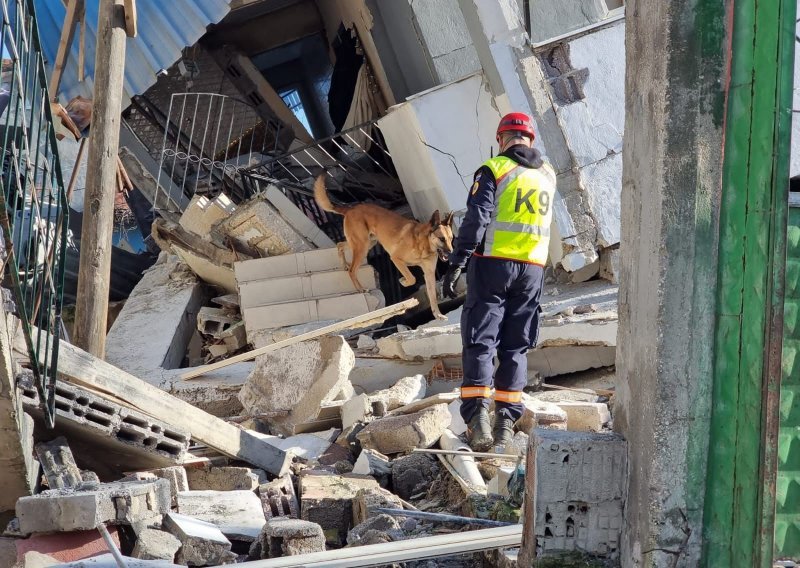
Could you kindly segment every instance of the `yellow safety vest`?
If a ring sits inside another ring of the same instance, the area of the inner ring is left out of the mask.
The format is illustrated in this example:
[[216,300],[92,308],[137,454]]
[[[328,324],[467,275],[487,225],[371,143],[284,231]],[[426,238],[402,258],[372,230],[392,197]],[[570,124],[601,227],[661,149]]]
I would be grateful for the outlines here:
[[483,163],[492,171],[496,181],[495,208],[491,221],[486,231],[483,256],[515,260],[544,266],[547,260],[550,231],[555,192],[555,173],[548,164],[536,169],[523,167],[509,157],[498,156]]

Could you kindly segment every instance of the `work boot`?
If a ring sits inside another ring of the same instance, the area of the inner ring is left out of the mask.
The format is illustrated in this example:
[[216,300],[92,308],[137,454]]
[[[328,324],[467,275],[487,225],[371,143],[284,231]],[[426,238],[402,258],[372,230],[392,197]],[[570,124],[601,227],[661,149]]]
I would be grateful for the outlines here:
[[467,426],[467,437],[469,445],[473,451],[480,452],[484,452],[490,449],[493,441],[488,410],[481,406],[472,417]]
[[513,437],[513,431],[514,421],[510,418],[496,414],[493,432],[494,444],[495,448],[499,448],[503,449],[508,445],[509,445]]

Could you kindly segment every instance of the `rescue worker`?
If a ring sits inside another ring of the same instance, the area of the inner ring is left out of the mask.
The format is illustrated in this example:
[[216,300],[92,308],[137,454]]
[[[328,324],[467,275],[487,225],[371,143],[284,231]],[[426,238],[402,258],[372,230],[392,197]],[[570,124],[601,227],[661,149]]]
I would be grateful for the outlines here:
[[[544,267],[548,254],[549,235],[555,191],[555,173],[532,146],[536,135],[531,118],[523,113],[510,113],[501,119],[496,134],[501,154],[488,160],[477,170],[467,201],[467,210],[459,231],[443,282],[444,293],[452,298],[456,296],[455,284],[468,261],[466,298],[461,319],[463,373],[464,377],[461,389],[461,414],[468,426],[467,436],[473,451],[486,451],[493,446],[506,446],[513,435],[513,426],[523,413],[522,392],[527,383],[527,352],[537,341]],[[495,420],[492,430],[488,410],[494,386]],[[495,354],[499,364],[494,373]]]

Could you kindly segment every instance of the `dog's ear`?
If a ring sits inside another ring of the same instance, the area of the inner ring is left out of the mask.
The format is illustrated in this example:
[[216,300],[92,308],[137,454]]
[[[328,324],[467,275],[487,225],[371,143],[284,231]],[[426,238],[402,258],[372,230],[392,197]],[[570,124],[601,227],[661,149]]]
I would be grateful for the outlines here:
[[444,221],[444,224],[450,227],[453,225],[454,213],[451,211],[447,216]]
[[432,216],[430,221],[431,227],[435,229],[435,228],[441,224],[441,219],[439,209],[435,210]]

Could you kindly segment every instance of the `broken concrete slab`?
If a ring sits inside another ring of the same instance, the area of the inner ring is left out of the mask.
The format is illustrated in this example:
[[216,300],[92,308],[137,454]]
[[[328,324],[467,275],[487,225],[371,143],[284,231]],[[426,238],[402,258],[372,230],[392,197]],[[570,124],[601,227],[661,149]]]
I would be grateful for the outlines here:
[[564,401],[557,403],[558,407],[565,411],[567,416],[567,430],[585,432],[601,432],[604,428],[611,420],[611,416],[607,404],[596,402]]
[[317,461],[325,454],[341,432],[341,429],[333,428],[324,431],[298,434],[294,435],[287,438],[271,440],[271,444],[282,449],[296,457],[310,462]]
[[36,444],[35,450],[50,489],[59,489],[76,487],[83,482],[80,470],[75,462],[72,452],[65,438],[62,436],[50,441]]
[[147,270],[126,301],[122,310],[107,334],[105,358],[108,362],[136,376],[146,378],[159,375],[155,370],[181,367],[187,345],[195,329],[194,320],[205,299],[200,283],[191,271],[175,256],[162,253],[157,263]]
[[529,351],[527,356],[529,372],[535,372],[545,378],[573,373],[598,368],[613,366],[616,361],[616,346],[590,345],[566,345],[539,348]]
[[136,542],[132,551],[131,556],[134,558],[146,560],[167,560],[171,562],[174,560],[176,554],[182,545],[178,538],[168,532],[149,528],[145,528],[138,532],[136,536]]
[[164,528],[177,538],[182,543],[175,560],[180,564],[194,566],[211,566],[219,564],[229,558],[230,554],[231,544],[218,528],[210,523],[181,514],[175,513],[168,513],[164,519]]
[[353,500],[360,489],[379,489],[378,483],[373,478],[350,475],[329,475],[304,472],[300,477],[299,485],[301,509],[301,518],[318,524],[322,526],[328,545],[341,546],[346,542],[347,533],[353,525]]
[[16,510],[21,532],[25,534],[51,532],[66,532],[92,529],[101,523],[130,524],[160,516],[170,511],[171,499],[169,481],[159,479],[151,482],[135,482],[102,484],[92,490],[68,489],[50,490],[34,496],[24,497],[18,500]]
[[342,389],[354,364],[354,355],[351,348],[341,336],[327,336],[319,339],[299,343],[258,357],[255,368],[238,396],[246,410],[253,414],[286,413],[272,420],[273,426],[286,435],[293,435],[295,425],[314,420],[319,415],[320,404],[332,401]]
[[188,483],[188,489],[192,491],[202,491],[206,490],[219,491],[235,491],[239,490],[252,491],[258,488],[260,484],[267,481],[266,474],[263,470],[253,469],[245,467],[235,467],[225,466],[217,467],[208,465],[198,468],[189,468],[186,472]]
[[229,217],[235,209],[233,202],[224,194],[220,193],[216,198],[210,199],[204,195],[195,195],[183,212],[178,223],[183,228],[206,240],[211,240],[211,229],[217,223]]
[[270,184],[263,192],[264,196],[276,209],[283,218],[300,234],[315,246],[322,249],[335,246],[335,244],[316,223],[311,220],[308,215],[295,204],[281,189],[274,185]]
[[364,449],[374,449],[388,455],[410,451],[416,448],[428,448],[437,442],[450,422],[450,415],[446,404],[440,404],[426,409],[418,413],[387,417],[369,424],[356,436]]
[[366,422],[370,420],[373,414],[373,410],[369,395],[361,394],[352,398],[344,403],[341,408],[341,413],[342,427],[345,430],[360,422]]
[[347,540],[348,546],[359,546],[375,542],[373,533],[377,531],[388,536],[390,540],[399,540],[403,539],[405,535],[397,519],[385,514],[379,514],[369,518],[362,523],[357,525],[348,533]]
[[[78,465],[95,471],[107,478],[113,478],[120,471],[156,468],[178,463],[184,459],[191,438],[188,433],[179,429],[84,389],[59,380],[55,387],[57,429],[69,437]],[[39,396],[31,375],[25,374],[18,377],[18,392],[26,410],[36,418],[38,423],[43,425],[43,415],[39,402]]]
[[229,539],[251,542],[257,538],[266,521],[260,500],[253,491],[190,491],[178,493],[177,500],[179,513],[213,524]]
[[[389,388],[401,378],[421,374],[427,376],[435,364],[434,360],[420,361],[408,361],[397,359],[389,359],[377,357],[367,357],[357,354],[355,365],[350,375],[350,380],[357,392],[367,393]],[[435,385],[429,385],[429,391],[435,388]],[[458,360],[460,364],[460,354]]]
[[261,559],[282,557],[315,552],[322,552],[326,550],[324,533],[322,527],[316,523],[298,519],[278,518],[268,520],[257,540],[258,548],[251,547],[250,556]]
[[390,388],[376,392],[370,393],[369,398],[373,408],[376,402],[380,401],[386,411],[391,411],[412,403],[413,401],[423,399],[426,393],[426,378],[421,373],[413,376],[401,378]]
[[460,356],[462,349],[460,331],[460,325],[445,326],[419,329],[400,332],[377,340],[380,357],[395,358],[406,360],[423,360],[435,358]]
[[181,491],[188,491],[189,487],[186,470],[183,466],[173,466],[152,470],[151,472],[155,477],[168,480],[170,485],[172,500],[171,502],[173,507],[177,506],[177,493]]
[[314,246],[284,220],[274,207],[262,196],[257,196],[247,202],[240,204],[230,216],[220,222],[213,228],[212,233],[223,242],[228,237],[237,249],[253,257],[270,257],[313,250]]
[[408,414],[421,411],[431,406],[439,404],[450,404],[460,397],[459,391],[452,391],[450,392],[440,393],[429,397],[420,399],[395,409],[390,412],[389,415],[393,415]]

